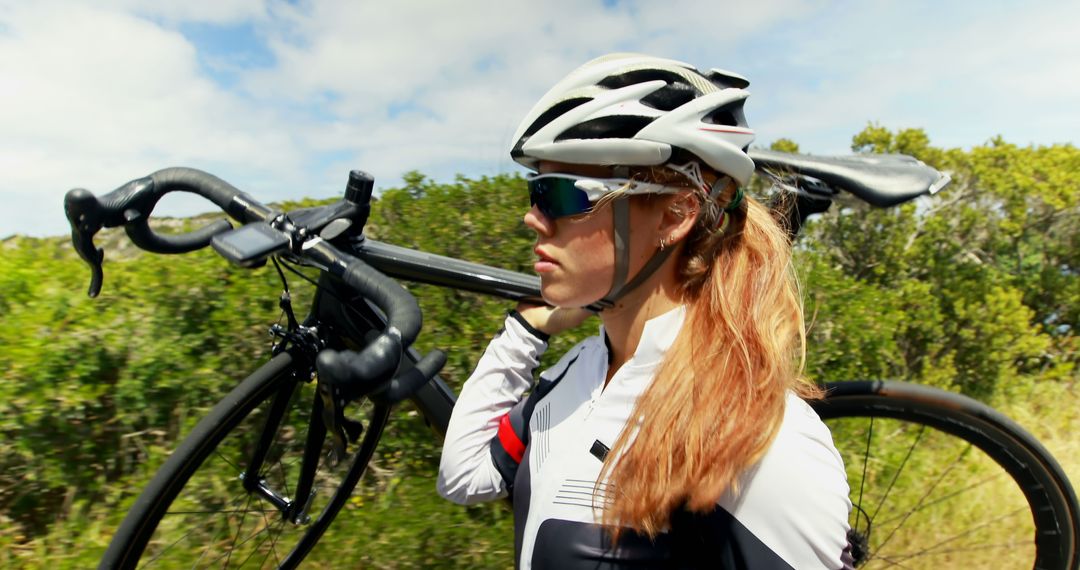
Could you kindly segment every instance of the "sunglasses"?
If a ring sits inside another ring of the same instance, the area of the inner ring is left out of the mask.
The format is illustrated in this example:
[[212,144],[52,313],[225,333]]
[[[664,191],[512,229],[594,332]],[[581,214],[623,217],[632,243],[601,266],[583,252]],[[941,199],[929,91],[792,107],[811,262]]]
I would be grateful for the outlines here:
[[595,178],[563,174],[543,174],[527,178],[531,205],[536,206],[549,220],[591,212],[594,202],[610,192],[620,191],[627,194],[656,193],[675,193],[676,189],[662,185],[621,178]]

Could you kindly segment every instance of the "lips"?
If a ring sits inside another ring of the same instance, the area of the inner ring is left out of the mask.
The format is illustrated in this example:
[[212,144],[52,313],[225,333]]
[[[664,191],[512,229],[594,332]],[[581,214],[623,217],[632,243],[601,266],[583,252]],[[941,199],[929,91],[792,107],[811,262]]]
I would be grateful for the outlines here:
[[553,258],[538,247],[535,247],[533,251],[537,256],[540,262],[545,262],[549,263],[558,264]]
[[547,254],[537,246],[533,250],[539,259],[534,264],[534,270],[538,273],[547,273],[553,271],[558,267],[558,263],[552,257]]

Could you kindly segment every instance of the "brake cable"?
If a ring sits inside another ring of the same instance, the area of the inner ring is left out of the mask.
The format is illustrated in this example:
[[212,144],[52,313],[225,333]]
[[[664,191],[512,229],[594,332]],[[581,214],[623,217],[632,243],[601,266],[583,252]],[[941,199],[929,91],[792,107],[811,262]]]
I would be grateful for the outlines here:
[[[326,463],[332,468],[336,466],[346,455],[348,443],[356,443],[363,431],[363,424],[344,415],[344,402],[332,388],[320,382],[317,392],[323,403],[322,412],[322,420],[331,439],[331,444]],[[337,294],[319,286],[316,282],[291,265],[289,261],[282,259],[280,265],[277,256],[272,256],[273,263],[281,278],[285,289],[281,298],[282,309],[287,312],[291,332],[284,338],[295,343],[300,342],[305,349],[309,347],[304,345],[313,341],[319,343],[318,347],[323,346],[315,334],[315,329],[298,325],[291,307],[291,297],[282,267],[293,273],[314,286],[317,290],[329,294],[350,311],[361,317],[360,312],[343,301]],[[276,328],[280,332],[280,325],[275,325],[272,329]]]

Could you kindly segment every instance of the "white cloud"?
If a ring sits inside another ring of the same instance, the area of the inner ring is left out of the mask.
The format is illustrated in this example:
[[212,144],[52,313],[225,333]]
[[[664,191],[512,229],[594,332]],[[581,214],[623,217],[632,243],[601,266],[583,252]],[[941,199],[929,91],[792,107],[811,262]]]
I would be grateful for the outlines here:
[[99,7],[106,7],[120,11],[127,11],[169,22],[195,22],[217,24],[227,24],[262,18],[266,15],[265,0],[99,0],[95,5]]
[[[21,4],[3,16],[4,33],[0,37],[0,87],[6,101],[0,108],[0,153],[6,166],[0,186],[3,195],[18,194],[19,200],[0,214],[0,235],[9,231],[58,233],[64,229],[60,197],[69,187],[83,185],[100,192],[162,167],[183,164],[220,168],[226,165],[238,173],[267,169],[278,172],[300,165],[303,158],[289,132],[277,129],[274,114],[248,106],[243,99],[225,91],[206,78],[199,69],[196,50],[181,34],[130,14],[78,4],[47,3]],[[26,226],[30,210],[49,211],[52,223]],[[34,196],[33,203],[26,203],[24,196]]]
[[[806,142],[820,152],[845,152],[849,139],[869,121],[879,121],[889,128],[921,127],[927,129],[936,145],[973,146],[999,134],[1019,144],[1075,141],[1080,125],[1074,103],[1080,99],[1080,73],[1076,73],[1076,62],[1080,60],[1080,37],[1075,32],[1075,22],[1080,20],[1080,4],[1073,2],[1043,2],[1036,5],[1013,5],[997,10],[981,10],[976,6],[945,19],[930,17],[918,7],[893,8],[885,13],[855,12],[831,24],[843,33],[832,36],[830,28],[821,29],[821,39],[800,41],[801,51],[790,55],[782,65],[812,76],[818,80],[775,78],[766,91],[771,110],[757,126],[760,130]],[[886,22],[891,33],[884,33],[873,21]],[[978,19],[964,19],[977,13]]]
[[[741,37],[773,22],[793,18],[809,9],[803,1],[725,4],[738,7],[735,16],[723,4],[630,2],[613,11],[600,3],[563,0],[549,3],[513,2],[406,3],[389,7],[316,1],[303,11],[281,6],[274,15],[289,22],[271,34],[270,44],[280,65],[248,74],[243,84],[250,93],[285,94],[296,102],[316,100],[331,94],[324,106],[336,119],[331,127],[312,125],[307,138],[314,144],[354,151],[358,160],[376,166],[389,181],[405,170],[490,172],[513,167],[506,154],[518,120],[554,81],[587,59],[617,49],[644,50],[676,57],[703,38],[713,51],[736,43]],[[400,109],[400,115],[388,118],[388,109]]]
[[[1080,48],[1071,26],[1080,16],[1077,3],[1046,1],[1036,7],[890,2],[837,5],[816,0],[620,2],[608,8],[600,0],[416,2],[364,2],[257,0],[109,0],[82,2],[0,0],[0,192],[9,206],[0,210],[0,233],[62,234],[65,230],[59,201],[65,189],[81,185],[100,193],[162,167],[181,164],[205,168],[267,200],[337,193],[349,167],[371,170],[382,185],[395,183],[401,173],[415,168],[439,177],[453,173],[486,174],[515,168],[505,153],[518,121],[546,89],[575,66],[602,53],[621,50],[655,53],[706,67],[724,67],[750,76],[754,93],[748,112],[763,144],[784,135],[817,152],[840,152],[869,119],[891,126],[925,126],[937,144],[976,144],[999,132],[1015,142],[1064,140],[1053,133],[1080,132],[1080,74],[1072,73]],[[223,44],[209,49],[182,34],[192,22],[202,30],[254,29],[259,68],[222,32]]]

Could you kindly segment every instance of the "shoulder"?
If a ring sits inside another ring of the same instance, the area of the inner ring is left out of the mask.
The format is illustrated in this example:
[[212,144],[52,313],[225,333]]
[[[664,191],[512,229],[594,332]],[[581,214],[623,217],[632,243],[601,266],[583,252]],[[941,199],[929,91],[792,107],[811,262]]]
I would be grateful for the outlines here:
[[813,473],[844,481],[846,494],[846,477],[841,456],[834,446],[830,430],[821,420],[809,404],[793,393],[789,393],[786,399],[784,417],[780,428],[763,461],[780,464],[789,464],[793,467],[798,465],[806,469],[813,468]]
[[602,348],[603,344],[599,337],[590,337],[577,344],[565,353],[560,358],[553,366],[542,371],[525,405],[531,409],[540,400],[544,398],[554,390],[566,376],[571,375],[571,371],[580,360],[585,359],[595,358],[598,347]]
[[731,514],[756,537],[796,568],[841,567],[840,556],[845,547],[850,508],[849,491],[843,462],[833,443],[829,430],[807,403],[793,394],[788,394],[782,426],[763,458],[740,477],[737,490],[728,493],[720,500],[720,506]]
[[579,360],[601,357],[606,349],[600,336],[593,336],[585,339],[575,345],[560,357],[555,364],[541,372],[541,382],[561,379]]

